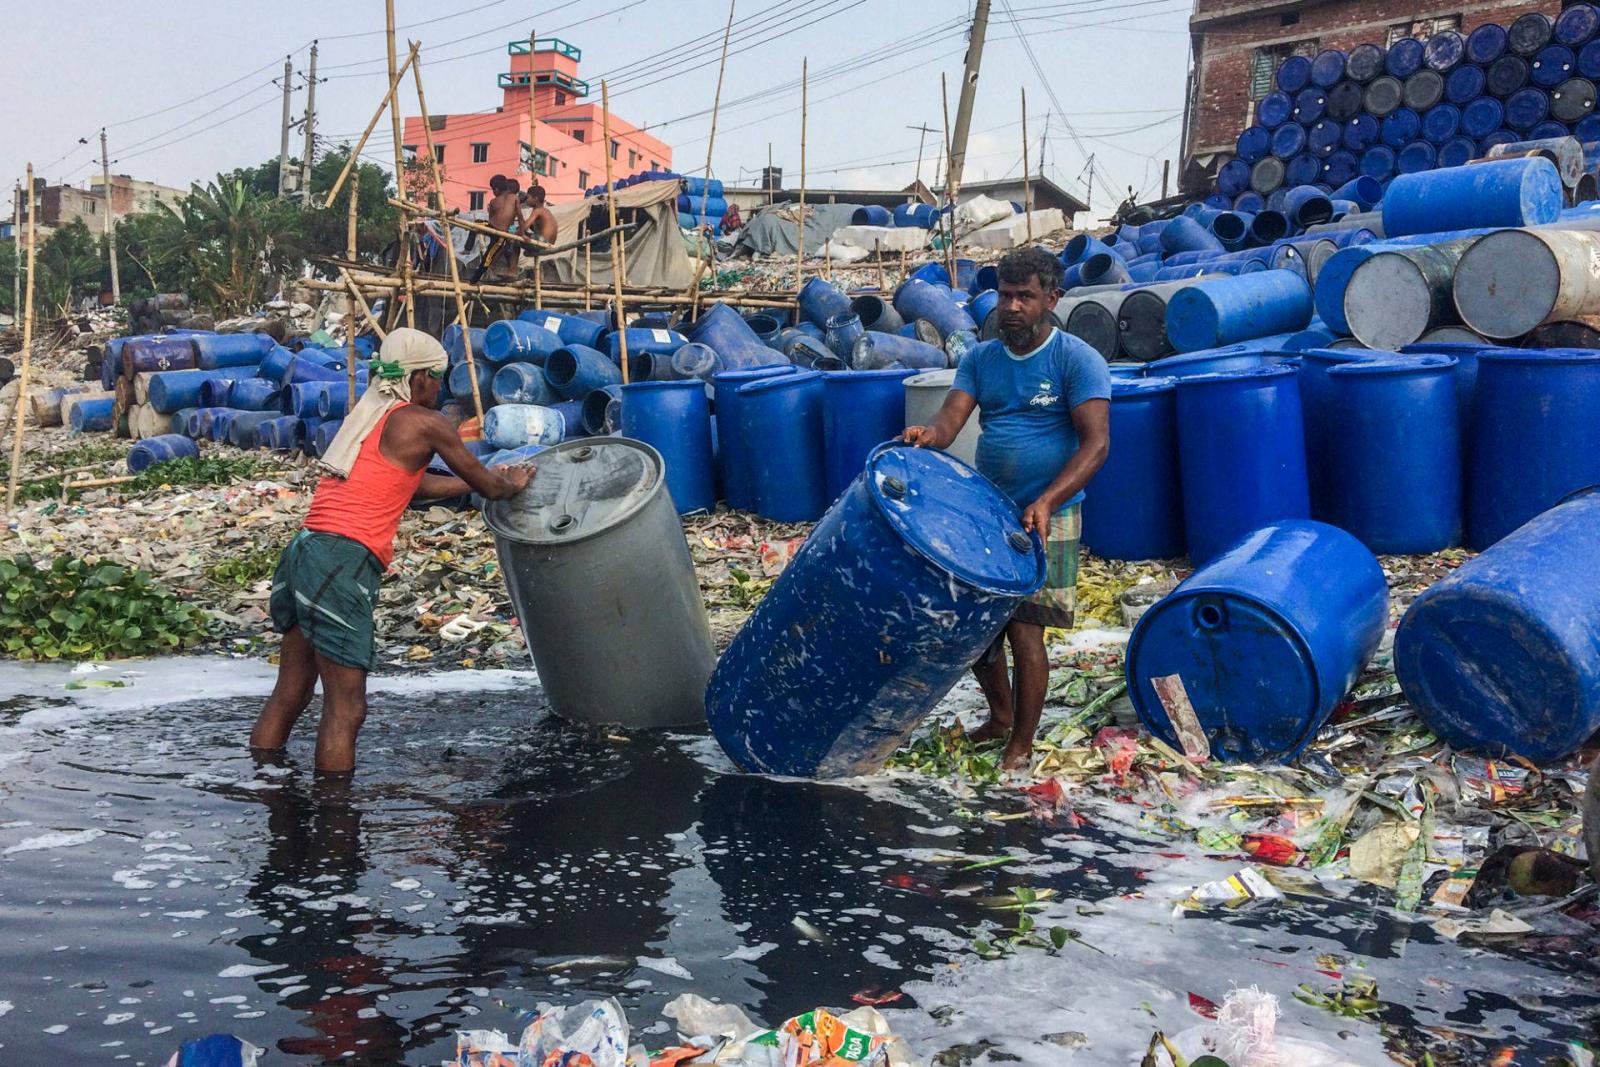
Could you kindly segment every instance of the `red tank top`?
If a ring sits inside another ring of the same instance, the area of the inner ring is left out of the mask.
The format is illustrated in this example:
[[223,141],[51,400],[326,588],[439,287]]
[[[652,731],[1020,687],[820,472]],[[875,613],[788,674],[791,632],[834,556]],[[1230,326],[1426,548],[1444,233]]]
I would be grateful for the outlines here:
[[324,477],[318,484],[304,526],[308,530],[345,536],[365,546],[386,570],[392,561],[394,540],[401,516],[419,487],[426,468],[411,472],[398,467],[381,454],[380,444],[389,416],[401,408],[397,406],[386,412],[362,444],[348,478]]

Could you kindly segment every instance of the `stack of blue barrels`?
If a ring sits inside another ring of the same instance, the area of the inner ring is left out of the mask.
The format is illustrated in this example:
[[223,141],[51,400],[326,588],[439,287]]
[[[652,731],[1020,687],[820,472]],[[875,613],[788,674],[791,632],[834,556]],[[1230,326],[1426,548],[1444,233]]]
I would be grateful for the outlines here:
[[1536,11],[1504,24],[1484,23],[1465,35],[1448,29],[1424,40],[1401,38],[1386,49],[1375,44],[1286,58],[1274,73],[1274,88],[1256,104],[1255,123],[1239,134],[1235,158],[1220,169],[1217,188],[1222,206],[1247,211],[1281,208],[1283,190],[1309,184],[1333,190],[1361,174],[1385,183],[1395,176],[1462,165],[1499,145],[1574,136],[1583,143],[1600,141],[1600,115],[1595,114],[1600,63],[1600,10],[1588,3],[1574,3],[1555,18]]
[[715,232],[721,233],[723,217],[727,214],[728,203],[724,196],[724,186],[722,180],[699,177],[682,178],[682,190],[677,199],[678,220],[680,227],[687,229],[709,227]]

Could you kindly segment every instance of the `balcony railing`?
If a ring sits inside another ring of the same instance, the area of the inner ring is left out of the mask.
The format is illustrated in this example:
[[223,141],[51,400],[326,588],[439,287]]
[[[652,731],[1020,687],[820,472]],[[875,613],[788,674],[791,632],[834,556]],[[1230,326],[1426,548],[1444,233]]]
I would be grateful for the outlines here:
[[[535,86],[552,86],[578,97],[588,96],[589,84],[564,72],[552,70],[541,70],[532,72]],[[529,87],[529,72],[508,72],[498,75],[498,86],[503,89]]]
[[[535,38],[535,52],[554,52],[580,63],[582,54],[580,49],[558,38]],[[529,43],[527,39],[508,41],[507,51],[509,55],[526,55],[529,51]]]

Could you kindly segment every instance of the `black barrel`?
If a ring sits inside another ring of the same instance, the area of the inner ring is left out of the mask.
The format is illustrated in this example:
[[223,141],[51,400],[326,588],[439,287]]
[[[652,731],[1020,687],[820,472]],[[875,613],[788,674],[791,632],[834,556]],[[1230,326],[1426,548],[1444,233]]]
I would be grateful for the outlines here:
[[1167,337],[1165,322],[1167,300],[1164,295],[1135,289],[1124,300],[1119,311],[1122,350],[1128,357],[1145,362],[1150,362],[1170,354],[1174,351]]
[[1488,91],[1493,95],[1502,99],[1509,97],[1527,85],[1530,71],[1527,61],[1520,56],[1506,55],[1496,60],[1488,67],[1486,81]]
[[1368,112],[1380,119],[1394,112],[1401,104],[1404,88],[1399,79],[1386,75],[1375,79],[1367,85],[1364,96],[1365,107]]
[[1549,16],[1538,12],[1533,12],[1520,17],[1513,22],[1508,29],[1508,46],[1511,53],[1525,57],[1532,56],[1551,42],[1553,35],[1553,22]]
[[1364,91],[1361,85],[1353,81],[1347,80],[1339,83],[1328,91],[1326,106],[1326,114],[1328,119],[1342,124],[1354,118],[1363,109]]
[[1404,84],[1403,97],[1404,105],[1420,113],[1437,105],[1443,98],[1445,85],[1443,76],[1432,70],[1422,70],[1408,78]]
[[1346,76],[1356,82],[1364,84],[1384,73],[1386,54],[1385,49],[1371,43],[1360,45],[1350,51],[1346,63]]
[[1285,172],[1284,162],[1275,156],[1269,156],[1256,162],[1251,170],[1250,181],[1250,189],[1265,197],[1280,188],[1283,184]]
[[1590,323],[1575,321],[1561,321],[1541,326],[1530,333],[1523,342],[1523,348],[1575,348],[1600,349],[1600,330]]
[[1067,332],[1085,342],[1107,360],[1115,359],[1118,351],[1119,335],[1118,318],[1106,304],[1119,305],[1124,301],[1120,293],[1109,293],[1106,300],[1093,297],[1083,299],[1072,308],[1067,321]]
[[1572,78],[1563,82],[1551,92],[1551,113],[1554,118],[1569,125],[1576,123],[1589,115],[1596,108],[1597,90],[1593,82],[1584,78]]

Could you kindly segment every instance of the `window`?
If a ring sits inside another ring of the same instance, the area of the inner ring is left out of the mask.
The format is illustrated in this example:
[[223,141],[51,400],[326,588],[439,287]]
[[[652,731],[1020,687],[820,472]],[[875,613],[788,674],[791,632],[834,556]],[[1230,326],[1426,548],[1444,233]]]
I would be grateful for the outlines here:
[[580,188],[585,189],[589,188],[589,172],[585,170],[580,169],[578,173],[578,184]]
[[585,130],[581,127],[574,127],[571,133],[572,138],[579,142],[584,142],[586,137]]
[[414,144],[402,145],[403,153],[403,157],[406,161],[415,162],[418,150],[418,146]]
[[485,191],[473,191],[469,193],[469,210],[475,211],[484,209],[485,205]]
[[1409,37],[1425,40],[1437,33],[1452,30],[1460,30],[1462,22],[1461,15],[1455,14],[1415,20],[1392,25],[1389,29],[1386,44],[1391,47],[1399,40]]
[[473,163],[484,163],[488,162],[490,145],[481,141],[471,144]]
[[619,155],[619,142],[614,139],[610,141],[609,150],[611,158],[615,160]]
[[1319,51],[1319,42],[1315,38],[1294,42],[1288,42],[1256,48],[1253,54],[1250,79],[1250,97],[1252,101],[1260,99],[1272,91],[1277,67],[1286,59],[1293,55],[1313,56]]
[[650,162],[650,169],[654,171],[662,169],[661,164],[656,160],[652,159]]
[[435,160],[441,164],[445,161],[445,144],[436,144],[434,147]]
[[639,160],[639,154],[635,151],[630,149],[628,155],[628,166],[630,170],[636,168]]
[[554,95],[555,97],[555,105],[560,106],[565,105],[567,101],[567,97],[565,91],[557,90]]

